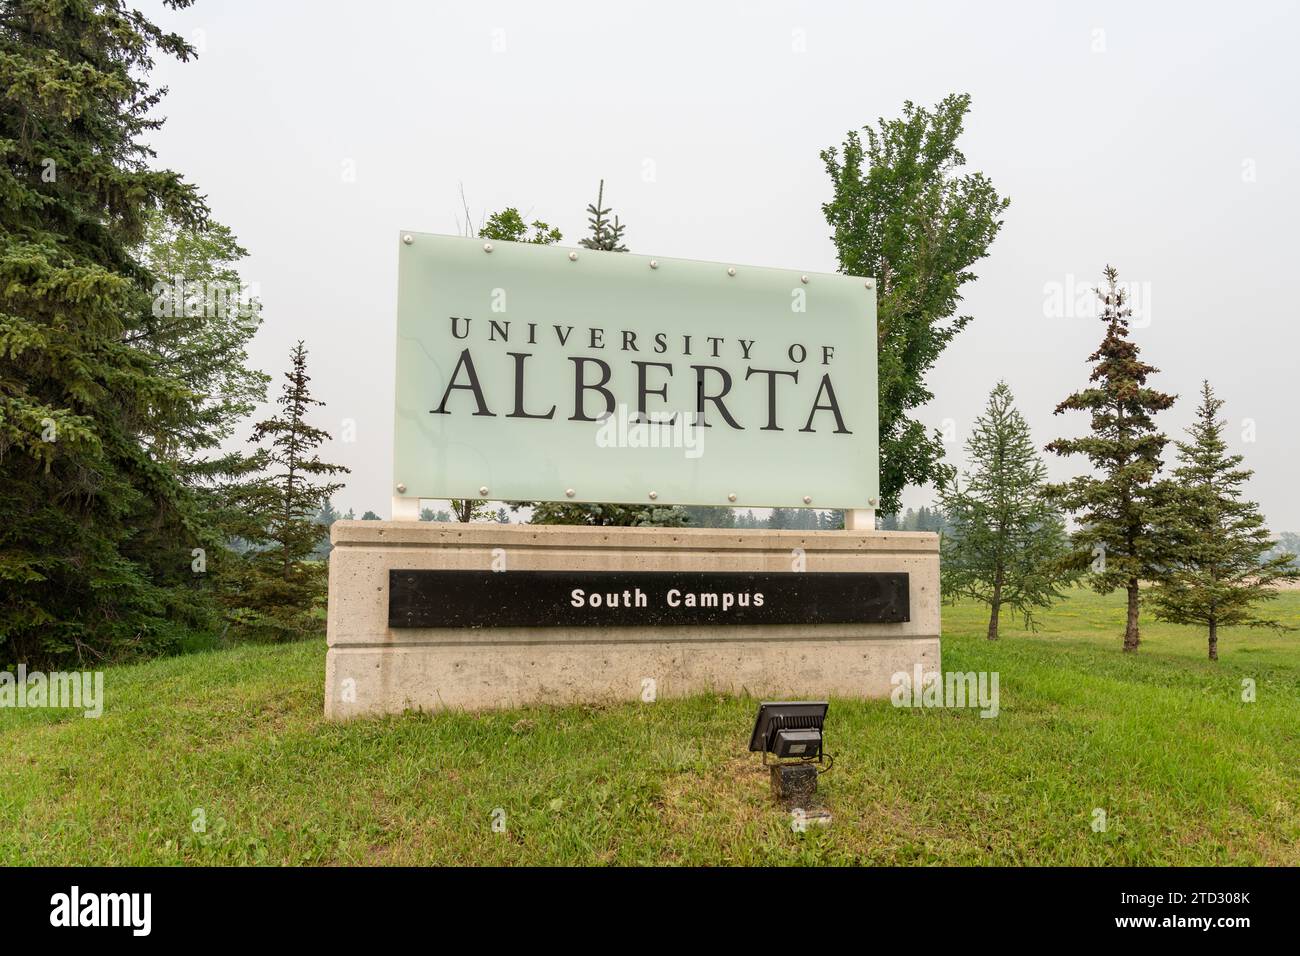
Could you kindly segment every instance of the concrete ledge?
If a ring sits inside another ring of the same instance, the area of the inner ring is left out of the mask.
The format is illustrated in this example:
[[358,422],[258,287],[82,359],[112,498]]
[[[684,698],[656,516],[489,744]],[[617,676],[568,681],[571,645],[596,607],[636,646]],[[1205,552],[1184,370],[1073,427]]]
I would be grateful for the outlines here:
[[500,545],[521,548],[564,549],[778,551],[785,553],[795,546],[823,552],[888,551],[930,554],[937,552],[937,534],[922,532],[829,531],[785,531],[691,528],[612,528],[481,523],[339,520],[331,526],[331,540],[334,545],[410,545],[422,547],[476,547]]
[[427,711],[641,700],[651,680],[656,698],[663,699],[704,692],[745,693],[766,698],[885,697],[891,692],[890,675],[922,663],[926,671],[939,669],[939,639],[850,641],[804,640],[617,644],[494,646],[489,653],[465,645],[380,648],[331,648],[327,661],[327,688],[343,690],[342,680],[352,679],[355,699],[347,702],[338,692],[327,697],[326,715],[334,720],[378,712]]
[[[333,719],[408,710],[475,709],[540,704],[642,699],[648,679],[659,698],[714,691],[773,697],[888,696],[891,675],[921,662],[927,671],[939,668],[938,536],[922,533],[754,531],[526,526],[365,521],[342,521],[332,527],[325,714]],[[910,581],[910,622],[895,624],[648,627],[388,629],[388,573],[390,569],[492,569],[514,570],[618,570],[907,571]]]

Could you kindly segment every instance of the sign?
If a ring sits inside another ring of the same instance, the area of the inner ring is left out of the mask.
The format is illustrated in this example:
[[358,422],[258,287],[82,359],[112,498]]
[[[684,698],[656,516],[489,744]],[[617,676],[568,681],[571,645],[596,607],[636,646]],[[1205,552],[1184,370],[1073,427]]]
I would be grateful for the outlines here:
[[903,572],[832,572],[544,571],[389,570],[389,628],[576,627],[688,625],[819,624],[899,623],[909,621],[908,575]]
[[875,286],[870,279],[405,232],[400,236],[393,493],[402,497],[867,509],[879,495]]

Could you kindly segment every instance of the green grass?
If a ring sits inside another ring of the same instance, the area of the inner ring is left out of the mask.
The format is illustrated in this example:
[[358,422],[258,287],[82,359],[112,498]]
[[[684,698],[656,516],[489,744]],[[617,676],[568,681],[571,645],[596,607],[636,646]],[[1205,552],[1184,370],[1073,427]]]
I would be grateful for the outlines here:
[[[998,644],[984,641],[985,613],[974,605],[944,609],[943,669],[1000,672],[1001,714],[984,720],[974,712],[897,710],[887,701],[833,701],[827,739],[838,760],[820,784],[833,824],[798,834],[769,797],[766,774],[745,748],[755,702],[711,695],[659,703],[395,717],[333,726],[322,719],[324,647],[317,643],[200,653],[108,671],[104,717],[94,721],[58,711],[0,710],[0,864],[785,864],[1300,864],[1300,635],[1234,630],[1222,634],[1220,662],[1206,662],[1203,634],[1144,620],[1141,652],[1120,653],[1121,600],[1080,591],[1046,616],[1036,636],[1009,626]],[[1283,593],[1273,610],[1288,623],[1300,625],[1300,592]],[[1257,702],[1242,702],[1242,678],[1256,681]],[[1089,826],[1098,806],[1109,814],[1105,833]],[[492,832],[494,809],[506,813],[506,833]],[[197,807],[206,813],[206,833],[190,828]]]

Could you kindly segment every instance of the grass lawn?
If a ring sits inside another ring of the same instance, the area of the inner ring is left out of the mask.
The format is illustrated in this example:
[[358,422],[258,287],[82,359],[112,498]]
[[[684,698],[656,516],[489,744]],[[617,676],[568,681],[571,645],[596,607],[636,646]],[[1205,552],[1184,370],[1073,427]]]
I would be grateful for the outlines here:
[[[975,711],[904,710],[883,701],[832,701],[827,746],[838,759],[820,783],[833,823],[793,833],[790,816],[772,804],[758,756],[745,751],[755,701],[710,695],[659,703],[396,717],[334,726],[322,720],[324,642],[200,653],[107,671],[105,712],[98,721],[51,710],[0,710],[0,864],[841,864],[1300,864],[1300,635],[1231,629],[1220,636],[1220,662],[1207,662],[1203,633],[1144,620],[1141,652],[1121,654],[1122,598],[1077,591],[1031,635],[1009,626],[998,644],[985,641],[982,608],[944,608],[943,669],[1000,672],[1000,715],[982,720]],[[1300,625],[1300,590],[1282,594],[1273,610],[1289,624]],[[1106,832],[1092,830],[1094,807],[1107,813]],[[1257,701],[1242,701],[1244,677],[1255,681]],[[492,830],[496,808],[504,811],[505,833]],[[207,822],[202,834],[190,826],[200,808]]]

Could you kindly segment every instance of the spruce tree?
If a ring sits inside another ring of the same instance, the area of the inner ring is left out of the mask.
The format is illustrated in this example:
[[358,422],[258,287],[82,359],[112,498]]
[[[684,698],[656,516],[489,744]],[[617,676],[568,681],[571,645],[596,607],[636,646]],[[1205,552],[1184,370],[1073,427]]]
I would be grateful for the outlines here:
[[1269,558],[1281,554],[1289,554],[1293,557],[1292,564],[1300,570],[1300,559],[1296,559],[1296,554],[1300,552],[1300,534],[1293,532],[1280,532],[1274,540],[1269,550],[1264,556]]
[[[626,504],[579,504],[563,502],[534,502],[530,523],[559,525],[682,527],[690,523],[689,515],[683,508],[676,506],[649,506]],[[609,220],[611,209],[603,206],[603,181],[601,179],[596,202],[587,207],[590,235],[579,242],[583,248],[616,252],[628,252],[627,247],[622,244],[624,228],[616,216]]]
[[1279,622],[1256,616],[1254,606],[1277,597],[1276,584],[1300,578],[1300,571],[1293,566],[1295,555],[1287,553],[1268,555],[1274,545],[1256,503],[1242,498],[1242,486],[1254,472],[1242,467],[1243,455],[1229,454],[1218,413],[1223,404],[1205,381],[1195,423],[1189,428],[1189,441],[1176,442],[1178,458],[1170,480],[1161,483],[1156,519],[1165,547],[1165,572],[1152,595],[1156,618],[1178,624],[1198,625],[1207,628],[1209,660],[1218,660],[1218,629],[1227,626],[1284,628]]
[[685,506],[682,510],[686,513],[688,525],[692,527],[711,528],[733,528],[737,526],[737,516],[734,509],[725,507],[705,506]]
[[621,224],[616,214],[611,222],[609,215],[612,209],[603,206],[603,178],[598,186],[598,198],[594,204],[589,204],[586,210],[589,216],[588,222],[591,235],[578,241],[581,247],[594,250],[620,252],[627,252],[628,248],[622,242],[625,226]]
[[767,527],[774,530],[788,530],[792,528],[795,518],[796,509],[785,507],[774,507],[771,511],[766,523]]
[[1046,467],[1034,448],[1028,424],[1015,407],[1012,392],[1002,381],[991,392],[984,414],[975,420],[966,449],[972,468],[963,489],[959,480],[941,494],[941,503],[952,528],[943,541],[942,588],[947,598],[969,597],[990,606],[987,638],[998,639],[1000,613],[1004,606],[1021,614],[1027,627],[1034,628],[1033,610],[1048,607],[1063,596],[1060,587],[1072,577],[1061,565],[1068,551],[1063,520],[1059,509],[1045,498]]
[[1107,288],[1097,290],[1107,334],[1089,360],[1094,366],[1090,376],[1091,386],[1067,397],[1055,410],[1057,415],[1073,410],[1088,412],[1091,432],[1083,437],[1056,439],[1046,449],[1062,456],[1078,454],[1086,456],[1097,472],[1049,488],[1063,508],[1075,514],[1080,526],[1072,537],[1076,567],[1092,562],[1089,583],[1100,594],[1123,587],[1128,595],[1123,649],[1130,652],[1139,648],[1140,581],[1158,579],[1163,565],[1159,540],[1153,532],[1153,489],[1167,437],[1155,427],[1155,415],[1173,405],[1176,397],[1149,387],[1146,380],[1159,370],[1139,359],[1139,348],[1129,338],[1129,315],[1126,292],[1118,286],[1118,271],[1109,265],[1103,270]]
[[[7,0],[0,15],[0,297],[0,661],[104,660],[160,650],[178,641],[177,625],[168,620],[169,590],[162,578],[179,568],[188,574],[199,521],[196,504],[168,462],[153,456],[150,442],[193,406],[188,384],[139,342],[151,327],[152,276],[133,258],[151,209],[191,227],[202,222],[207,210],[194,188],[174,172],[149,168],[153,154],[145,141],[163,122],[154,115],[163,93],[150,87],[148,75],[156,53],[187,61],[195,52],[181,37],[162,31],[141,14],[114,0]],[[160,539],[174,542],[164,553],[155,546]],[[188,7],[188,0],[169,0],[172,8]]]
[[245,573],[229,596],[237,624],[252,636],[276,640],[309,634],[319,626],[315,613],[325,597],[327,564],[310,558],[327,531],[316,520],[319,511],[344,484],[328,480],[333,476],[350,471],[344,466],[323,462],[315,450],[331,436],[306,421],[309,411],[325,403],[312,397],[306,368],[307,352],[301,340],[291,351],[291,369],[284,375],[279,413],[255,425],[250,442],[267,444],[259,449],[261,463],[269,474],[251,490],[246,503],[251,522],[257,529],[247,532],[256,547],[246,555]]
[[535,504],[530,520],[531,524],[566,525],[580,525],[606,527],[627,527],[636,526],[659,527],[681,527],[689,524],[689,516],[680,506],[651,506],[612,504],[576,504],[561,502],[540,502]]
[[332,501],[326,500],[321,507],[313,520],[323,529],[324,534],[313,550],[311,555],[315,559],[327,559],[332,550],[332,544],[329,539],[329,531],[333,524],[343,517],[332,505]]

